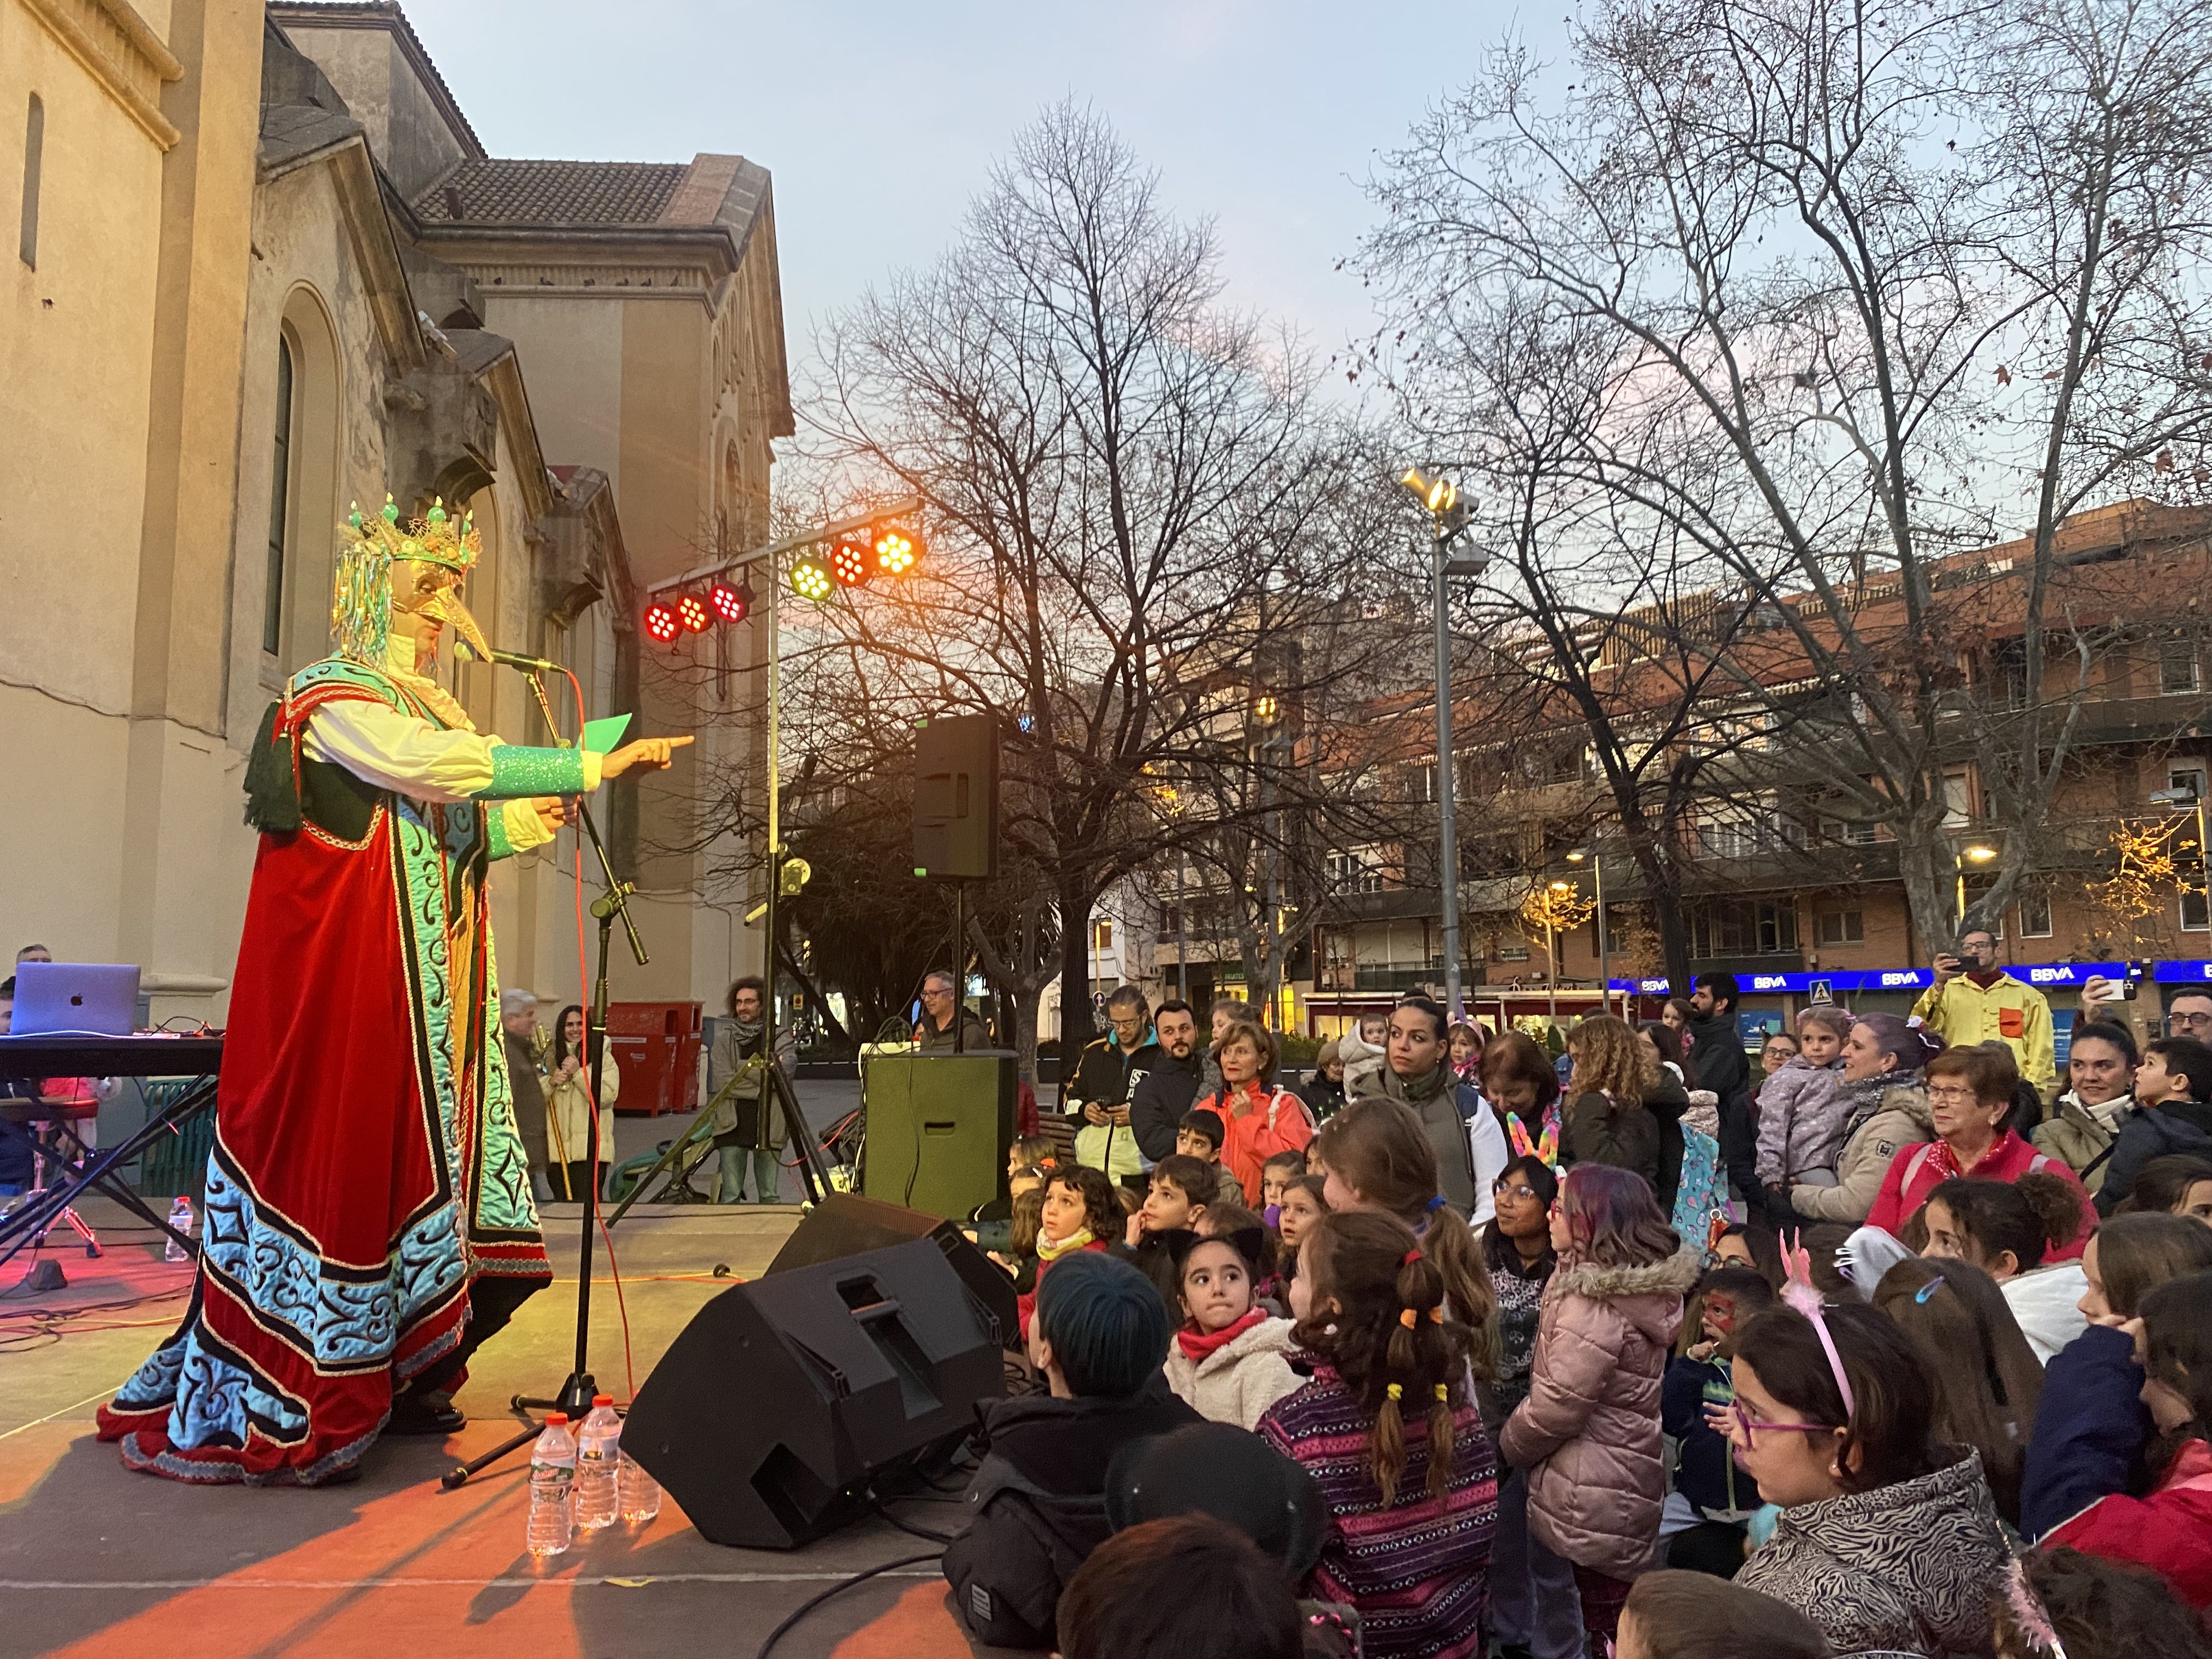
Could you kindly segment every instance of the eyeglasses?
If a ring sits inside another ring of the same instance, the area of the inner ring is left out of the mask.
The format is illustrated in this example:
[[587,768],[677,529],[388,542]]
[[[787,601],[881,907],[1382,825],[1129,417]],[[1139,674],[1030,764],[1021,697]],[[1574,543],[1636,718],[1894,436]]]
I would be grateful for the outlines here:
[[1504,1184],[1501,1183],[1493,1188],[1495,1195],[1501,1197],[1510,1197],[1518,1200],[1535,1200],[1539,1195],[1533,1188],[1522,1183]]
[[2178,1032],[2193,1034],[2212,1031],[2212,1012],[2175,1012],[2168,1014],[2166,1023],[2169,1034]]
[[1925,1091],[1930,1103],[1964,1104],[1970,1105],[1976,1103],[1978,1097],[1972,1087],[1949,1089],[1931,1085]]
[[1820,1435],[1836,1433],[1834,1425],[1811,1424],[1773,1422],[1754,1417],[1739,1398],[1729,1408],[1729,1418],[1741,1432],[1743,1444],[1748,1445],[1755,1431],[1761,1430]]

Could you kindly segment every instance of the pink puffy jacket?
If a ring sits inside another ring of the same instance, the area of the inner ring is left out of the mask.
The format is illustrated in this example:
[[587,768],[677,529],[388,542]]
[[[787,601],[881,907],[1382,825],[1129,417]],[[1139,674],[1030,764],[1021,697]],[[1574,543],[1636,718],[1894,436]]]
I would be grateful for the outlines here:
[[1681,1318],[1684,1294],[1699,1277],[1698,1256],[1686,1249],[1662,1261],[1621,1268],[1583,1261],[1559,1267],[1545,1289],[1528,1397],[1506,1422],[1499,1444],[1505,1462],[1528,1471],[1529,1527],[1534,1536],[1557,1556],[1616,1577],[1630,1578],[1650,1565],[1665,1493],[1660,1411],[1662,1376]]

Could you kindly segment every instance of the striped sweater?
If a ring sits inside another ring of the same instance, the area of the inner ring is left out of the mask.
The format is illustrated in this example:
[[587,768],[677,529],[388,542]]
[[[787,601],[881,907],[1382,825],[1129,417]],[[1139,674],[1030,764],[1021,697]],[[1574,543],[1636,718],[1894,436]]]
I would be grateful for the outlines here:
[[1318,1600],[1350,1603],[1361,1613],[1367,1659],[1467,1659],[1481,1652],[1480,1625],[1497,1507],[1496,1454],[1471,1397],[1456,1413],[1452,1474],[1443,1498],[1430,1497],[1425,1417],[1407,1413],[1407,1458],[1394,1504],[1385,1510],[1369,1462],[1371,1419],[1332,1366],[1316,1361],[1312,1380],[1269,1408],[1257,1425],[1265,1439],[1312,1474],[1330,1506],[1332,1522],[1306,1593]]

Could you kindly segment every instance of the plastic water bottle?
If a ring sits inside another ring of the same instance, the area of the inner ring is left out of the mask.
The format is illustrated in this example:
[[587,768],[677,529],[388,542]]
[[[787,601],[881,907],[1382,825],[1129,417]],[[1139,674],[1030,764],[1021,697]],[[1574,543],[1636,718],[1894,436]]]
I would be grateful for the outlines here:
[[663,1493],[653,1478],[626,1453],[619,1454],[617,1477],[620,1516],[626,1523],[641,1524],[650,1522],[659,1514]]
[[614,1411],[611,1395],[595,1395],[591,1411],[578,1427],[576,1437],[576,1474],[574,1504],[574,1525],[580,1530],[591,1530],[610,1526],[617,1514],[617,1467],[619,1457],[620,1420]]
[[532,1555],[550,1556],[565,1553],[571,1544],[574,1528],[574,1485],[578,1447],[563,1413],[550,1413],[544,1430],[532,1449],[531,1468],[531,1503],[526,1529],[526,1547]]
[[[194,1218],[192,1207],[188,1198],[180,1195],[173,1200],[168,1220],[170,1227],[188,1237],[193,1235]],[[182,1262],[190,1259],[190,1254],[175,1238],[165,1236],[164,1261]]]

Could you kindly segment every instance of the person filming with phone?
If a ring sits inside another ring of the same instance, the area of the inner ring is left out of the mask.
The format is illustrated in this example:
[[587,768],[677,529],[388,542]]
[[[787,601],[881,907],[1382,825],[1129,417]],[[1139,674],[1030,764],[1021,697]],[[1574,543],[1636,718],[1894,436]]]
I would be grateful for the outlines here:
[[1938,954],[1933,963],[1934,981],[1911,1011],[1927,1029],[1955,1048],[2000,1038],[2012,1049],[2021,1075],[2047,1100],[2057,1081],[2051,1007],[2044,993],[2010,975],[1997,964],[1995,937],[1987,927],[1972,927],[1960,933],[1954,951]]

